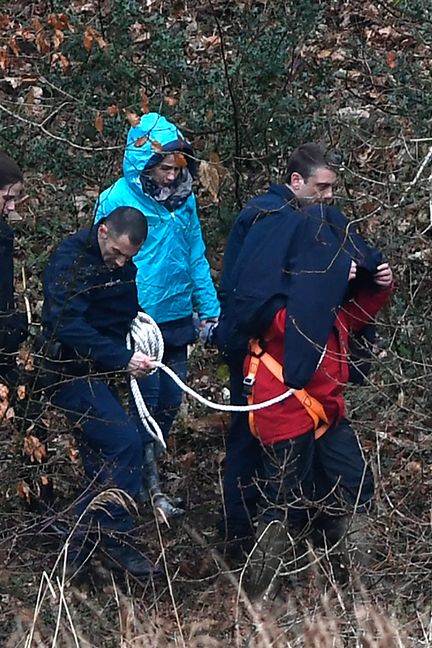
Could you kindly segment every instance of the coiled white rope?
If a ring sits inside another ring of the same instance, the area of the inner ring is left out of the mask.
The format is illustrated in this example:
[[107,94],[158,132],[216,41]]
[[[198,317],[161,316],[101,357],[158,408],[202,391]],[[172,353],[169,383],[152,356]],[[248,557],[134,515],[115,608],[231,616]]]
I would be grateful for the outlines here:
[[[164,353],[164,341],[160,330],[155,321],[149,315],[140,312],[133,321],[129,332],[126,339],[126,345],[128,349],[132,349],[132,341],[133,339],[135,351],[140,351],[155,359],[156,368],[146,375],[150,375],[155,372],[160,365],[165,366],[161,361]],[[153,439],[159,443],[166,449],[166,443],[159,425],[155,419],[151,415],[142,396],[139,386],[135,377],[131,375],[130,382],[130,386],[138,413],[144,428]]]
[[[229,412],[248,412],[260,410],[281,402],[291,396],[296,390],[292,388],[269,400],[251,405],[232,405],[216,403],[204,397],[184,383],[171,368],[165,365],[162,361],[164,350],[164,344],[161,332],[155,321],[145,313],[139,313],[132,323],[130,332],[127,338],[127,345],[130,350],[132,346],[131,341],[133,339],[135,351],[139,351],[155,359],[154,363],[156,368],[152,373],[158,368],[165,372],[181,389],[202,404],[214,410]],[[131,377],[131,388],[139,415],[144,426],[148,433],[166,449],[166,444],[159,426],[147,409],[135,377]],[[317,367],[319,367],[326,351],[325,347]]]

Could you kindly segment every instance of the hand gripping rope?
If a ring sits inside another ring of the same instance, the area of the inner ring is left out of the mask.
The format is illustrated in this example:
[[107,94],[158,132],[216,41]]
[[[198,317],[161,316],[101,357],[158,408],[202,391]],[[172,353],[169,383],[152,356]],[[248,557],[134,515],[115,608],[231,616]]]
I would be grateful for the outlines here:
[[[131,349],[133,339],[135,351],[139,351],[155,359],[155,369],[147,375],[151,375],[158,368],[165,372],[181,389],[202,404],[214,410],[229,412],[248,412],[260,410],[278,403],[289,397],[296,391],[293,387],[278,396],[263,402],[245,406],[239,405],[218,404],[205,398],[192,389],[181,380],[172,369],[165,365],[162,361],[164,350],[164,344],[161,332],[155,321],[148,315],[140,312],[133,321],[127,337],[127,348]],[[159,426],[149,412],[146,406],[136,380],[132,375],[130,382],[132,392],[140,418],[147,432],[166,449],[166,444]],[[318,368],[326,351],[325,347],[317,367]]]

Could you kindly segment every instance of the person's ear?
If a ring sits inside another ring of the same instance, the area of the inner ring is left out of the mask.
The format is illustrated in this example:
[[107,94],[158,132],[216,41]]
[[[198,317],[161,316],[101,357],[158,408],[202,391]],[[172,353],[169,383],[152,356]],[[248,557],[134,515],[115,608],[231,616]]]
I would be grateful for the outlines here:
[[300,189],[304,182],[303,177],[297,172],[292,172],[291,177],[290,186],[292,187],[294,191],[298,191]]
[[106,239],[108,235],[108,231],[109,231],[107,226],[105,223],[101,223],[98,229],[98,232],[101,237],[101,238]]

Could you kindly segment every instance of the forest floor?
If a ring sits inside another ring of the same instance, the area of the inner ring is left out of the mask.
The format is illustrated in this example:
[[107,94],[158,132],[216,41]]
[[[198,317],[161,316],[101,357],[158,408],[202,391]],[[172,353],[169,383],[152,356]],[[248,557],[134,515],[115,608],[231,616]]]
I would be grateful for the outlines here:
[[[431,492],[430,469],[425,462],[427,447],[420,449],[407,438],[403,444],[381,439],[379,447],[365,425],[364,446],[374,465],[378,484],[377,503],[371,535],[378,556],[369,568],[352,567],[343,579],[337,574],[337,561],[328,558],[322,550],[311,548],[308,568],[284,577],[277,599],[271,602],[250,601],[241,586],[244,578],[244,561],[227,557],[214,527],[222,508],[221,487],[226,436],[229,420],[225,414],[211,413],[189,401],[183,407],[167,453],[162,461],[162,471],[169,493],[186,498],[186,517],[168,527],[147,505],[140,508],[136,538],[140,547],[166,570],[167,579],[144,584],[107,569],[97,551],[86,574],[67,583],[63,582],[64,538],[53,532],[50,522],[73,525],[70,508],[83,477],[70,434],[50,433],[48,457],[40,464],[17,450],[16,421],[11,417],[4,427],[2,454],[7,465],[9,478],[21,476],[21,489],[11,484],[0,507],[2,514],[0,625],[0,645],[10,648],[21,646],[73,646],[103,648],[122,646],[263,646],[431,646],[430,525],[428,511]],[[219,365],[214,352],[197,348],[193,353],[190,383],[203,394],[221,403],[225,369]],[[22,483],[34,488],[42,473],[54,481],[55,497],[49,512],[29,512]],[[51,430],[60,428],[62,417],[48,412]],[[353,410],[357,391],[353,391]]]

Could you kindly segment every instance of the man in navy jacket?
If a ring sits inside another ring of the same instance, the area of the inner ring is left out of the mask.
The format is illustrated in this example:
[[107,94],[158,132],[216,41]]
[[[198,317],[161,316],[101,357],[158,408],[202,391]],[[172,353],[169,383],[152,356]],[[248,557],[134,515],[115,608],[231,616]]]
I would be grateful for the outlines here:
[[[133,498],[137,496],[142,484],[142,441],[137,427],[124,410],[109,379],[120,372],[138,377],[145,375],[153,366],[150,358],[143,353],[127,350],[126,335],[138,309],[135,281],[136,269],[131,260],[147,237],[147,221],[138,209],[120,206],[94,227],[80,231],[62,242],[52,256],[44,274],[44,301],[42,317],[44,330],[47,371],[51,371],[52,401],[73,424],[88,483],[78,503],[78,513],[83,514],[82,521],[97,523],[101,528],[105,550],[115,563],[138,577],[154,576],[155,568],[133,547],[120,541],[121,534],[132,530],[134,523],[128,509],[109,498],[100,505],[93,498],[105,488],[120,489]],[[80,546],[81,537],[78,531],[72,544],[69,559],[72,566],[80,566],[88,553],[88,546]]]
[[[226,248],[219,293],[222,310],[220,322],[216,332],[216,342],[230,368],[231,399],[233,404],[246,405],[243,393],[243,364],[249,339],[264,334],[279,308],[286,307],[291,316],[285,331],[285,355],[283,369],[286,384],[296,388],[304,387],[313,375],[332,326],[336,307],[342,302],[346,284],[337,278],[346,275],[353,260],[358,267],[373,272],[380,260],[338,210],[325,204],[331,199],[340,161],[338,155],[324,150],[318,144],[308,143],[297,148],[287,162],[287,184],[271,185],[267,192],[251,200],[240,213],[233,227]],[[224,479],[224,519],[220,521],[219,529],[227,539],[236,541],[250,537],[259,494],[254,482],[260,471],[260,444],[250,433],[246,413],[234,413],[227,445]]]

